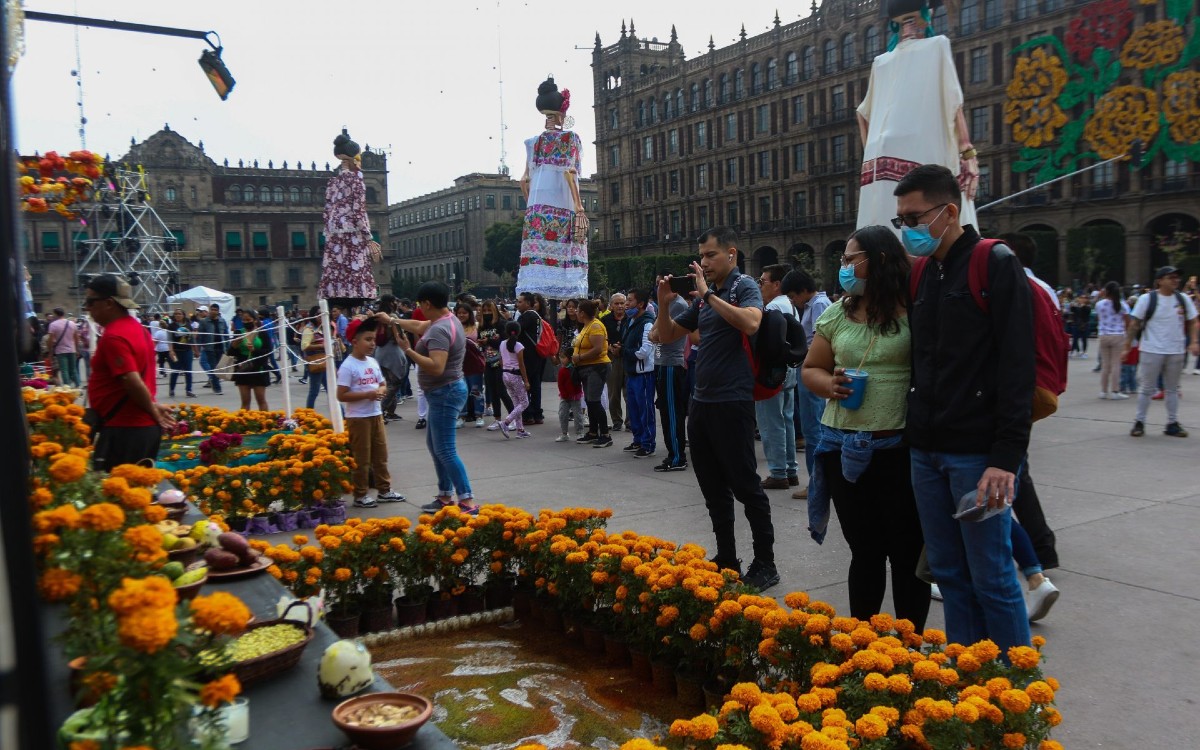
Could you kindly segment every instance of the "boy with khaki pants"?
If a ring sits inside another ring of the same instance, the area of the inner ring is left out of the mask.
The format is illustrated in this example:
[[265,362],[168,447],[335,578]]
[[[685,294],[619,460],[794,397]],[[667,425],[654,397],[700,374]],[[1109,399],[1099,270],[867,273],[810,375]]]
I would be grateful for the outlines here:
[[[371,355],[375,348],[376,319],[370,318],[363,320],[354,320],[347,326],[346,337],[352,344],[351,352],[337,369],[337,400],[345,405],[345,421],[350,440],[351,453],[357,465],[352,476],[354,498],[353,503],[356,507],[373,508],[380,502],[401,502],[405,498],[391,489],[391,480],[387,465],[387,446],[381,403],[387,392],[387,385],[381,366]],[[373,471],[378,493],[376,500],[368,496],[370,475]]]

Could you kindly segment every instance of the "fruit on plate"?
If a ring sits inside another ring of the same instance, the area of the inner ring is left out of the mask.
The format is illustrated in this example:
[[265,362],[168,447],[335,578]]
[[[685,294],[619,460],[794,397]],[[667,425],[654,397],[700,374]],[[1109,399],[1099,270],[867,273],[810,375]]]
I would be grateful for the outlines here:
[[184,503],[186,498],[183,492],[177,489],[168,489],[159,493],[156,500],[159,504],[168,505],[179,505]]
[[305,631],[295,625],[285,624],[279,624],[251,630],[238,638],[229,646],[228,652],[234,662],[242,662],[279,651],[302,641],[307,637]]
[[175,549],[179,542],[179,538],[171,533],[163,533],[163,549],[170,551],[171,550]]
[[208,567],[201,566],[185,572],[177,578],[172,581],[173,586],[177,588],[194,584],[205,579],[208,573]]
[[251,566],[260,555],[252,548],[247,540],[241,535],[235,532],[226,532],[218,535],[218,545],[225,551],[234,554],[242,566]]
[[206,551],[205,556],[205,561],[214,571],[227,571],[239,567],[240,563],[238,556],[223,549],[212,548]]
[[159,573],[174,581],[186,573],[185,568],[181,562],[173,561],[165,564],[159,569]]

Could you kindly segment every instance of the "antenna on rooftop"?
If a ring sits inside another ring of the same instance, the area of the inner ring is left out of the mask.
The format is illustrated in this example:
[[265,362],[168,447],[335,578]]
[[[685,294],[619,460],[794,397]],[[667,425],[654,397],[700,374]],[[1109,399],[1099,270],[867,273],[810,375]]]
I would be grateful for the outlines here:
[[505,133],[507,128],[505,123],[504,114],[502,60],[502,36],[500,24],[501,13],[499,0],[497,0],[497,48],[498,52],[497,63],[500,111],[500,157],[499,174],[506,176],[510,175],[510,171],[506,161]]

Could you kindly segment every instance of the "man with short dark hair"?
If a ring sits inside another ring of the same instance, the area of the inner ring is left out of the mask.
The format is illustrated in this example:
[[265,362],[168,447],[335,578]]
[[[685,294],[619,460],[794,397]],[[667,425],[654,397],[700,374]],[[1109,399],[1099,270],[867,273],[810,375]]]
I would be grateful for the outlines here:
[[176,424],[170,409],[155,403],[156,388],[154,346],[148,332],[129,312],[138,309],[129,284],[113,275],[104,274],[93,277],[85,286],[84,308],[103,330],[93,355],[88,383],[88,399],[99,424],[99,435],[94,437],[93,465],[96,470],[106,472],[118,465],[156,459],[163,429],[172,430]]
[[197,342],[199,346],[201,366],[208,375],[208,382],[203,386],[211,388],[215,394],[222,394],[221,379],[213,372],[217,366],[223,353],[229,345],[229,326],[221,315],[219,305],[213,304],[209,307],[207,316],[199,316],[205,309],[198,307],[197,314],[200,318],[197,333]]
[[[657,402],[662,426],[662,436],[666,454],[662,462],[653,468],[658,472],[685,471],[688,465],[684,449],[689,393],[687,385],[687,372],[684,366],[687,336],[667,344],[659,343],[656,331],[652,327],[650,337],[659,347],[655,369]],[[676,318],[684,314],[689,307],[688,302],[672,290],[668,290],[666,297],[660,300],[660,316]]]
[[1185,438],[1189,435],[1178,420],[1179,380],[1186,363],[1187,352],[1200,356],[1200,328],[1196,306],[1188,296],[1179,293],[1180,275],[1176,268],[1168,265],[1156,270],[1153,290],[1139,296],[1130,316],[1132,320],[1126,334],[1124,354],[1128,354],[1135,337],[1141,337],[1138,372],[1139,392],[1135,424],[1130,434],[1135,437],[1142,436],[1150,402],[1161,376],[1168,421],[1163,434]]
[[[762,480],[762,487],[767,490],[784,489],[799,485],[794,416],[795,387],[797,382],[797,368],[790,367],[779,391],[772,397],[755,402],[755,413],[768,468],[768,476]],[[775,309],[784,315],[799,319],[790,298],[781,291],[783,279],[791,269],[785,264],[774,264],[764,268],[758,281],[765,304],[764,311]]]
[[625,369],[626,398],[632,443],[623,450],[633,453],[635,458],[646,458],[652,456],[656,449],[656,427],[654,419],[655,369],[655,345],[650,339],[650,333],[656,316],[649,307],[649,292],[645,290],[631,290],[628,296],[627,323],[623,328],[620,362],[616,365]]
[[67,317],[65,311],[61,306],[53,309],[53,318],[47,328],[46,345],[49,354],[54,357],[61,384],[78,388],[80,384],[78,368],[76,327]]
[[[1002,244],[991,249],[987,265],[987,313],[976,303],[968,281],[971,259],[980,236],[972,226],[959,224],[962,196],[956,177],[942,165],[922,165],[909,172],[895,187],[898,216],[893,221],[909,254],[932,259],[916,281],[909,320],[912,334],[912,380],[908,396],[906,437],[911,447],[913,484],[931,570],[943,593],[948,638],[955,643],[972,643],[991,638],[1004,653],[1009,647],[1030,644],[1030,632],[1025,603],[1012,561],[1011,506],[1028,446],[1034,388],[1034,336],[1029,284],[1014,253]],[[985,505],[999,512],[981,521],[955,519],[963,497],[974,506]]]
[[[734,500],[741,502],[752,533],[754,558],[743,580],[761,591],[776,585],[780,579],[774,560],[774,535],[770,505],[757,472],[754,435],[753,371],[744,346],[744,337],[756,334],[762,319],[762,296],[756,284],[737,270],[737,234],[730,228],[716,227],[699,236],[699,261],[690,264],[696,287],[690,294],[694,303],[678,319],[662,314],[655,324],[656,337],[663,344],[671,343],[698,329],[701,335],[695,368],[696,381],[687,428],[692,464],[712,522],[717,545],[714,561],[721,567],[742,572],[736,550]],[[670,275],[658,280],[659,309],[667,309],[670,293]]]
[[[819,291],[813,278],[806,271],[794,270],[786,274],[782,282],[780,291],[787,296],[801,313],[801,325],[805,332],[807,345],[811,346],[815,331],[815,322],[831,303],[824,291]],[[815,458],[815,451],[820,435],[821,420],[826,403],[824,398],[811,392],[801,383],[797,383],[796,392],[795,422],[803,439],[807,474],[811,483]],[[792,493],[792,499],[807,499],[810,487],[806,484]]]
[[626,373],[624,368],[618,365],[622,359],[622,339],[628,319],[627,311],[628,303],[626,295],[621,293],[614,293],[609,299],[607,314],[602,314],[599,318],[606,330],[608,343],[608,355],[614,366],[610,367],[607,383],[608,397],[608,407],[612,431],[621,431],[623,427],[623,399],[627,407],[626,388]]
[[522,292],[518,297],[516,305],[518,313],[517,321],[521,327],[520,341],[524,347],[524,360],[527,374],[530,384],[530,398],[528,407],[522,416],[525,425],[538,425],[543,423],[544,417],[542,406],[542,382],[547,360],[537,352],[537,345],[540,333],[540,326],[545,323],[535,308],[536,297],[530,292]]

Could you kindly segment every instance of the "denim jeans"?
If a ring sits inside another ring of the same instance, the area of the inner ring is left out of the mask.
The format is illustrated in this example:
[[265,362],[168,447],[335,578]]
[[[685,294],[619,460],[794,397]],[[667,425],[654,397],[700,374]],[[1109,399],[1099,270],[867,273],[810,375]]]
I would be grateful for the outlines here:
[[655,376],[653,371],[642,373],[632,373],[627,371],[625,375],[627,416],[629,430],[632,434],[633,441],[650,453],[656,451],[656,425],[654,417],[655,383]]
[[176,353],[176,360],[172,363],[169,384],[170,396],[175,397],[176,384],[180,374],[184,376],[186,393],[191,393],[193,385],[192,365],[193,361],[193,355],[190,347],[182,346]]
[[460,379],[450,384],[424,394],[428,409],[426,442],[436,470],[439,497],[448,497],[456,493],[460,502],[469,500],[473,497],[464,463],[457,454],[456,441],[457,430],[455,424],[459,414],[466,402],[468,391],[465,381]]
[[1003,655],[1012,646],[1029,645],[1031,637],[1023,593],[1014,567],[1011,537],[1012,513],[1001,513],[981,522],[962,522],[953,518],[959,498],[973,490],[988,465],[988,456],[983,454],[952,454],[914,449],[911,453],[913,486],[931,571],[943,594],[947,636],[952,643],[971,644],[989,638],[999,646]]
[[60,374],[60,377],[63,385],[69,385],[78,388],[80,384],[78,368],[78,358],[76,353],[57,354],[56,359]]
[[825,399],[815,395],[802,384],[798,384],[796,400],[801,428],[801,433],[805,441],[805,458],[806,468],[811,478],[814,466],[815,447],[820,437],[821,420],[826,403]]
[[201,367],[208,375],[209,384],[216,393],[220,393],[222,389],[220,378],[213,374],[213,371],[217,366],[222,355],[220,350],[201,349],[200,356]]
[[769,473],[772,478],[784,478],[798,475],[798,463],[796,459],[796,442],[794,418],[795,370],[793,367],[789,372],[779,393],[768,399],[755,402],[756,418]]
[[320,394],[322,389],[326,385],[326,381],[328,368],[319,372],[310,372],[307,374],[308,380],[308,392],[306,400],[306,408],[313,409]]
[[483,394],[483,372],[475,375],[465,375],[464,379],[467,385],[469,393],[466,405],[466,418],[472,422],[477,418],[482,418],[485,412],[485,404]]

